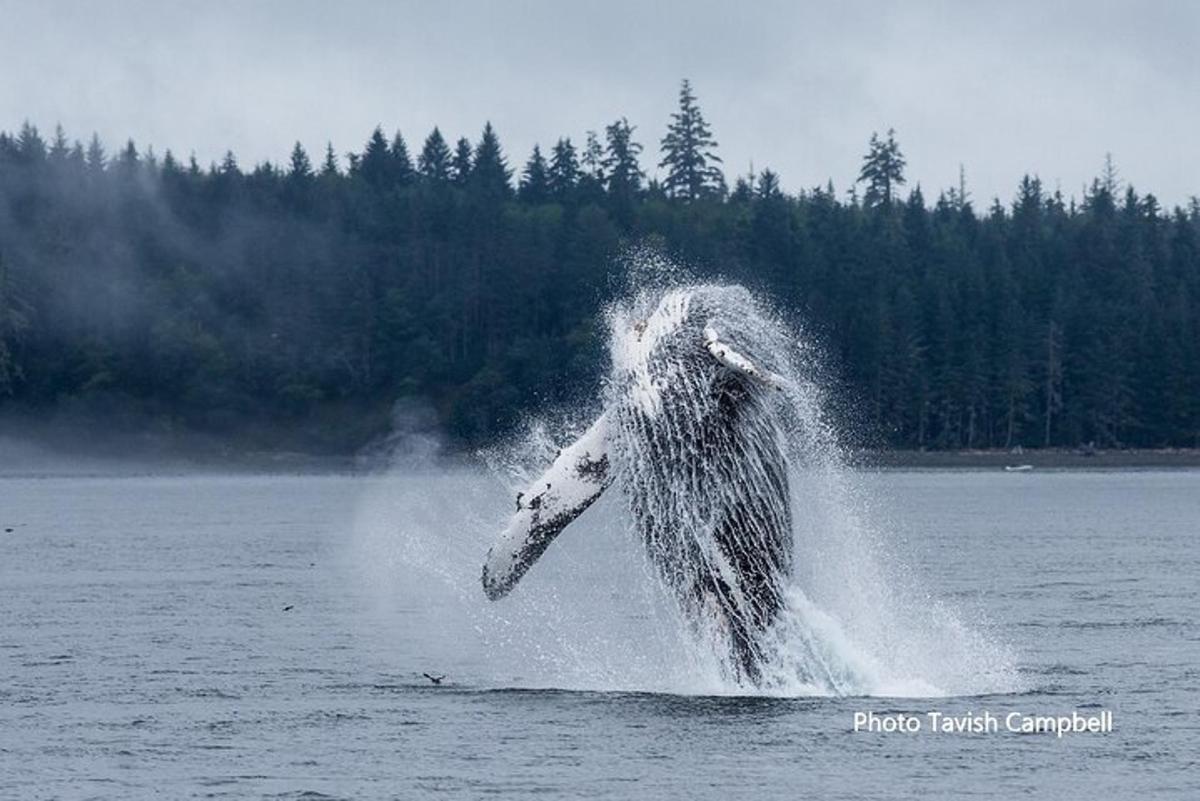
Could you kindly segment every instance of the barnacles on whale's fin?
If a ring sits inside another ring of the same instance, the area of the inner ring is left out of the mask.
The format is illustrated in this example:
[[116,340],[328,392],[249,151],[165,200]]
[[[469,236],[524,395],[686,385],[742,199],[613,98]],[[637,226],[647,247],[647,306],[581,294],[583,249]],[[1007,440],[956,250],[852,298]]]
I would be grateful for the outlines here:
[[602,414],[575,443],[559,451],[554,461],[541,478],[517,496],[516,510],[509,523],[487,555],[481,578],[485,594],[493,601],[506,595],[561,531],[588,508],[611,483],[612,473],[609,468],[606,415]]

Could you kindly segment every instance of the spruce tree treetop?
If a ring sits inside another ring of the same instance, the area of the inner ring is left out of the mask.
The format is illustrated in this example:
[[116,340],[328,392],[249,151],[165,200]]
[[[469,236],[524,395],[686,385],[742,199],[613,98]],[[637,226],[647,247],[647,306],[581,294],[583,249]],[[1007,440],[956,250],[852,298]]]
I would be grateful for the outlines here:
[[681,84],[679,96],[679,110],[671,115],[671,121],[661,143],[663,158],[659,166],[668,170],[663,186],[669,196],[686,200],[693,200],[706,196],[724,194],[726,181],[718,165],[722,162],[715,152],[717,144],[707,123],[704,119],[689,81],[685,79]]
[[547,202],[549,198],[548,166],[545,159],[542,155],[539,146],[535,144],[530,158],[526,165],[522,174],[518,195],[519,199],[529,204],[539,204]]
[[511,171],[508,167],[497,135],[489,120],[485,125],[481,138],[474,152],[470,183],[476,190],[491,198],[505,198],[511,194]]
[[428,180],[443,182],[449,180],[451,168],[451,153],[448,146],[439,129],[436,126],[426,139],[418,160],[418,168],[421,175]]
[[562,201],[568,198],[577,185],[580,177],[579,163],[575,148],[569,138],[560,138],[554,146],[550,163],[548,177],[548,185],[550,193],[556,200]]
[[769,169],[764,169],[758,177],[756,191],[759,198],[766,199],[771,199],[781,197],[782,193],[778,174]]
[[456,185],[465,186],[469,180],[472,170],[472,148],[469,142],[464,136],[457,141],[451,167],[453,180]]
[[377,126],[371,135],[357,164],[357,172],[369,185],[379,188],[390,184],[393,173],[392,166],[393,161],[388,143],[381,128]]
[[607,146],[601,165],[610,194],[621,196],[631,196],[641,190],[641,181],[645,174],[641,169],[638,160],[643,147],[632,138],[636,127],[630,125],[627,119],[622,118],[609,125],[605,129]]
[[16,138],[17,153],[23,162],[27,164],[36,164],[46,160],[47,149],[44,141],[38,131],[37,127],[26,121],[22,126],[20,131]]
[[48,155],[51,162],[60,164],[65,161],[69,152],[69,144],[61,124],[55,127],[55,134]]
[[890,205],[895,198],[898,188],[906,183],[903,173],[906,162],[895,139],[895,129],[888,129],[886,142],[879,139],[877,132],[872,134],[869,144],[869,150],[865,157],[857,183],[865,183],[864,206],[871,207]]
[[106,154],[97,133],[93,133],[86,152],[86,162],[88,170],[94,174],[98,174],[104,171],[106,164]]
[[737,204],[743,204],[749,201],[754,195],[754,187],[756,179],[753,173],[744,176],[740,174],[735,180],[734,187],[730,193],[729,198],[730,202]]
[[586,135],[586,142],[582,162],[586,174],[600,183],[604,182],[603,162],[604,158],[604,150],[595,131],[589,130]]
[[322,175],[327,177],[330,176],[336,176],[338,172],[337,158],[333,146],[331,142],[327,142],[327,146],[324,161],[322,167]]
[[312,176],[312,169],[310,160],[301,143],[297,141],[293,148],[290,159],[290,169],[287,177],[296,180],[301,180],[306,179]]
[[401,184],[410,183],[414,176],[413,165],[405,142],[400,132],[396,131],[389,151],[392,161],[392,180]]

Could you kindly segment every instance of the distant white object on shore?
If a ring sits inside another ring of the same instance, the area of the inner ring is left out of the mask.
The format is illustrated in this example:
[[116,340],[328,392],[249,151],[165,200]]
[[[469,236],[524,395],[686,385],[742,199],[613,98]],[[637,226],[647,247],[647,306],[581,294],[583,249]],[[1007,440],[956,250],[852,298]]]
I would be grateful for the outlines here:
[[1008,465],[1004,467],[1005,472],[1025,472],[1033,470],[1034,466],[1030,464],[1023,464],[1019,465]]

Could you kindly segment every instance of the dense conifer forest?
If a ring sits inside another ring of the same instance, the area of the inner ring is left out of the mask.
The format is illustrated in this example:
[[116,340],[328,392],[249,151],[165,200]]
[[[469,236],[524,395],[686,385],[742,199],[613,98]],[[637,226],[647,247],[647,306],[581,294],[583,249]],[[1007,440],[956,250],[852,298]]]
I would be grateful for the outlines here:
[[619,119],[577,142],[561,137],[517,164],[489,123],[475,140],[449,140],[436,128],[420,141],[376,129],[354,153],[293,151],[287,163],[242,167],[232,153],[212,166],[128,144],[111,152],[95,137],[85,144],[26,125],[0,137],[0,414],[163,433],[193,431],[269,447],[349,452],[389,430],[396,401],[429,405],[454,441],[469,446],[504,434],[531,408],[567,404],[603,369],[604,335],[598,313],[614,288],[624,248],[659,248],[697,271],[747,283],[804,320],[828,354],[834,393],[853,416],[852,436],[903,448],[1200,446],[1200,201],[1173,210],[1121,183],[1110,162],[1079,199],[1048,190],[1034,176],[1016,177],[1011,201],[976,204],[963,184],[931,195],[905,182],[903,153],[892,131],[870,137],[856,182],[786,194],[771,169],[726,182],[715,139],[687,82],[661,132]]

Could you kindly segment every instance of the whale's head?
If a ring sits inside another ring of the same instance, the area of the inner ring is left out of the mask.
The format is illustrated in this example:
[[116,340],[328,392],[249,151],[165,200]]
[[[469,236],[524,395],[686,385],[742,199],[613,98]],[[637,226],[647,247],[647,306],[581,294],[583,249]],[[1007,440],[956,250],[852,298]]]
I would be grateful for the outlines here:
[[664,293],[648,311],[625,310],[613,316],[612,357],[614,388],[649,418],[658,416],[668,394],[685,390],[693,395],[706,390],[716,381],[733,378],[762,386],[775,378],[769,371],[757,367],[746,348],[752,344],[745,335],[743,305],[751,302],[749,293],[743,287],[718,287],[702,286],[672,289]]
[[612,357],[614,377],[619,389],[648,416],[656,416],[661,408],[663,394],[672,380],[678,378],[681,359],[698,354],[693,346],[701,346],[703,325],[696,322],[697,305],[693,290],[675,289],[665,293],[647,313],[641,310],[626,310],[613,318]]

